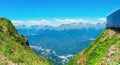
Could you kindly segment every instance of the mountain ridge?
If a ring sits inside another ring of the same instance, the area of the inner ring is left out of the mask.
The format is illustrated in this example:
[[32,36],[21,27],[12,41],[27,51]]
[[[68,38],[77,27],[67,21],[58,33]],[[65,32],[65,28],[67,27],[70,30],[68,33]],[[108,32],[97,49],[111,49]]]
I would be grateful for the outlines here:
[[17,29],[23,29],[21,28],[26,29],[24,28],[29,29],[33,28],[39,30],[41,29],[46,30],[65,30],[76,29],[80,29],[87,28],[85,29],[90,28],[94,28],[98,29],[101,28],[105,28],[105,23],[95,23],[97,24],[89,23],[82,22],[80,23],[74,23],[66,24],[62,24],[58,26],[44,25],[36,25],[30,26],[24,25],[16,26]]

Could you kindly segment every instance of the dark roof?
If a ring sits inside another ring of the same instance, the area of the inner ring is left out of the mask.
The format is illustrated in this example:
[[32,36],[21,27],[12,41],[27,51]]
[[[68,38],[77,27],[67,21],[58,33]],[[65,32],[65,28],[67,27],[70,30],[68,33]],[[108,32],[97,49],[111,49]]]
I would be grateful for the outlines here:
[[116,12],[120,12],[120,9],[118,9],[109,15],[107,17],[112,15],[116,13]]

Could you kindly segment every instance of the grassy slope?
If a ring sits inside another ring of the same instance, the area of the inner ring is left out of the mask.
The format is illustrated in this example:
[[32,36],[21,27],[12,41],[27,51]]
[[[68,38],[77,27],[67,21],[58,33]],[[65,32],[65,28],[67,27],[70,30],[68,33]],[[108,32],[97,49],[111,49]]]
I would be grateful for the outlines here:
[[85,49],[80,53],[73,57],[67,64],[68,65],[101,65],[99,64],[104,65],[116,65],[120,64],[120,33],[116,31],[109,29],[107,29],[94,41],[93,42],[89,47]]
[[18,35],[16,30],[14,26],[12,25],[10,21],[4,18],[0,18],[0,65],[10,65],[14,64],[19,65],[53,65],[47,61],[48,60],[42,58],[42,57],[36,55],[25,43],[25,38],[22,37]]

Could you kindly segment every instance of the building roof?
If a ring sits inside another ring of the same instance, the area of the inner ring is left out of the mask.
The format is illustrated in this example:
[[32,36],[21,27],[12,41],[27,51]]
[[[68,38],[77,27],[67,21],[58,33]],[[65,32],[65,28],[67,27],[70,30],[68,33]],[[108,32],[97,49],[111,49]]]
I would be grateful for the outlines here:
[[117,12],[120,12],[120,9],[116,9],[118,10],[115,10],[111,13],[108,15],[107,16],[107,17],[112,15]]

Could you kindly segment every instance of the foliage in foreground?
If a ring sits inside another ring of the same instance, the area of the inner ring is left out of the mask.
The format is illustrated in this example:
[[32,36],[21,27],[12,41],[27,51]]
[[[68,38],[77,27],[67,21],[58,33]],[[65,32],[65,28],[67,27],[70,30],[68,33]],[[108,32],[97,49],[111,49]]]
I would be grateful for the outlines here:
[[111,29],[107,29],[94,41],[93,42],[89,47],[85,49],[80,53],[73,57],[67,64],[68,65],[116,65],[120,64],[120,32],[118,31],[116,31]]
[[50,63],[45,59],[42,58],[44,57],[38,56],[32,51],[28,45],[28,43],[26,39],[27,38],[22,37],[24,36],[19,36],[15,28],[9,20],[4,18],[0,18],[0,65],[53,65]]

